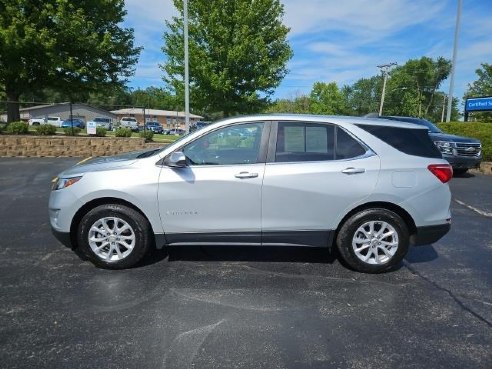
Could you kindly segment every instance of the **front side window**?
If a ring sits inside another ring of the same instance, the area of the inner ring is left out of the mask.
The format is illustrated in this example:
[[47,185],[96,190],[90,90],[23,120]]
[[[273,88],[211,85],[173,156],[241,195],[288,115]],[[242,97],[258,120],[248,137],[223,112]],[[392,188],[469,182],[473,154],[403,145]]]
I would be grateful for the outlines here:
[[253,164],[258,162],[262,134],[264,123],[245,123],[247,124],[234,125],[222,128],[209,133],[186,145],[182,150],[186,157],[189,165],[221,165],[244,164]]

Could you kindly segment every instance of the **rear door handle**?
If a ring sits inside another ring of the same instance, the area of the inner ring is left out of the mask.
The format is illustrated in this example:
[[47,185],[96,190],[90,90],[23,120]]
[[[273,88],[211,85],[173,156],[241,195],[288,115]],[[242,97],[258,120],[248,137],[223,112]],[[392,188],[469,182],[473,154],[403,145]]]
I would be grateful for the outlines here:
[[258,177],[258,173],[243,172],[239,172],[241,173],[235,174],[236,179],[237,178],[243,179],[248,178],[254,178]]
[[343,170],[342,169],[342,173],[350,175],[353,174],[358,174],[366,172],[364,168],[358,168],[350,167]]

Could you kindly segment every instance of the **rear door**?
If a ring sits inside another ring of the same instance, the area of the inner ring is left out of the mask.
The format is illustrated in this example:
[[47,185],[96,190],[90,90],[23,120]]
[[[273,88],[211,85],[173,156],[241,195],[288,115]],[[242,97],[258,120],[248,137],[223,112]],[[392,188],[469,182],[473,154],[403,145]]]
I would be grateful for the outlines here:
[[271,142],[264,176],[262,196],[262,230],[264,243],[290,243],[323,246],[327,244],[330,231],[336,229],[341,214],[345,214],[351,207],[360,202],[372,192],[377,182],[380,166],[379,158],[355,138],[342,128],[328,123],[278,122],[272,131],[274,138]]

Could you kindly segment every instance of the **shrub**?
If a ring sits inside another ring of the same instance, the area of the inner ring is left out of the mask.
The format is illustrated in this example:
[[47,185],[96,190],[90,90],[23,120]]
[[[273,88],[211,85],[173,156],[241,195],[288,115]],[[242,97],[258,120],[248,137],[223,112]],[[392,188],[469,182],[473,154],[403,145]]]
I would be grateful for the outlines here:
[[130,128],[120,127],[116,129],[115,134],[116,137],[130,137],[132,136],[132,132]]
[[36,130],[37,134],[42,135],[52,135],[56,134],[56,127],[52,125],[46,124],[47,125],[42,125],[36,126]]
[[10,134],[18,135],[23,134],[27,134],[28,132],[28,124],[24,122],[19,121],[17,122],[11,122],[11,123],[7,125],[6,132]]
[[148,130],[140,132],[140,137],[145,139],[145,142],[149,142],[153,141],[154,132],[150,130]]
[[68,128],[64,128],[64,132],[66,136],[77,136],[81,131],[82,130],[78,127],[66,127]]
[[96,136],[101,137],[105,137],[107,132],[107,129],[103,127],[96,127]]
[[466,122],[452,122],[450,123],[442,123],[438,124],[438,127],[447,133],[452,134],[469,137],[475,138],[480,140],[482,144],[482,151],[483,161],[492,161],[492,123]]

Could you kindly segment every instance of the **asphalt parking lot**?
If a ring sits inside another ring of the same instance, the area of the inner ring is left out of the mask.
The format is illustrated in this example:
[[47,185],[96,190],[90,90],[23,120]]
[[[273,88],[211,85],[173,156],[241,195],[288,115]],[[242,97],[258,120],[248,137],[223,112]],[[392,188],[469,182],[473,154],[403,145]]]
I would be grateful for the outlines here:
[[50,178],[76,162],[74,158],[0,158],[0,367],[8,368],[379,368],[492,368],[492,176],[470,175],[451,180],[453,224],[451,232],[434,245],[412,249],[402,265],[394,271],[380,275],[363,275],[346,269],[323,249],[224,247],[178,248],[156,252],[138,268],[121,271],[99,270],[57,242],[51,234],[47,213]]

